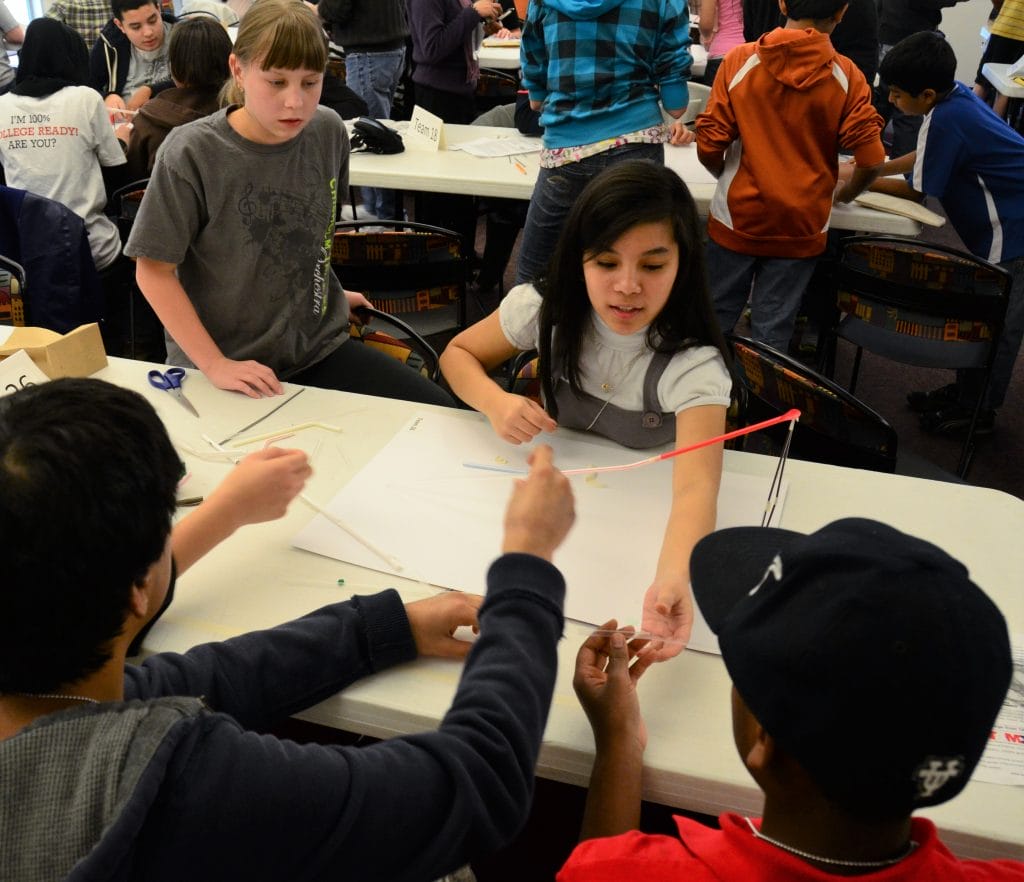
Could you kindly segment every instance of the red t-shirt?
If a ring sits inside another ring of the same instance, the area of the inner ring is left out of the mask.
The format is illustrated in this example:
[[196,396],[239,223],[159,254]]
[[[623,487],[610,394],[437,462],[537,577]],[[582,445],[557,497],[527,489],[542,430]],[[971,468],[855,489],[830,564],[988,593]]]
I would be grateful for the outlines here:
[[[676,817],[680,838],[631,832],[619,836],[585,841],[578,845],[556,878],[561,882],[620,882],[627,879],[641,879],[645,882],[721,882],[728,880],[756,882],[834,882],[838,877],[815,867],[796,856],[753,836],[744,818],[733,813],[720,816],[721,831],[713,829],[688,819]],[[912,854],[893,866],[854,877],[861,882],[912,882],[1024,882],[1024,862],[1008,860],[989,861],[959,860],[939,840],[933,823],[923,818],[913,818],[911,838],[920,844]]]

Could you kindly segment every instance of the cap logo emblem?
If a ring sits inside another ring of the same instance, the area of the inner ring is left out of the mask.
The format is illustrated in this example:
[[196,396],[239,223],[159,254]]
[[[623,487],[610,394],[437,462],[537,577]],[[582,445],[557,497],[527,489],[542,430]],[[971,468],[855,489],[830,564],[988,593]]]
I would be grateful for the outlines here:
[[748,592],[748,596],[752,596],[756,594],[765,583],[770,575],[773,576],[776,582],[781,581],[783,574],[783,566],[781,557],[777,554],[767,568],[760,581]]
[[943,787],[949,780],[959,777],[963,772],[963,761],[959,758],[942,759],[930,758],[923,763],[914,771],[918,784],[918,797],[929,798]]

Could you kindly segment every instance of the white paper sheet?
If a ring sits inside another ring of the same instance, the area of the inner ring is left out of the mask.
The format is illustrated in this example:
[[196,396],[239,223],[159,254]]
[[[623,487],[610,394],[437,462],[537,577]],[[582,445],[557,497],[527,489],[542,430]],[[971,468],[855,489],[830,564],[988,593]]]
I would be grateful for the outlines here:
[[13,393],[27,386],[48,382],[49,379],[35,363],[24,349],[18,351],[0,361],[0,397]]
[[971,779],[1000,784],[1024,786],[1024,634],[1012,635],[1014,669],[1010,686],[1001,710],[993,727],[990,741]]
[[[510,446],[496,437],[488,424],[434,413],[416,415],[331,501],[319,500],[327,511],[353,526],[366,541],[365,545],[319,515],[292,540],[297,547],[376,570],[479,594],[485,591],[485,572],[500,550],[503,514],[516,476],[465,468],[466,461],[525,467],[529,448]],[[576,502],[576,523],[554,560],[568,581],[566,613],[569,618],[597,624],[616,617],[620,624],[640,624],[643,594],[653,578],[671,502],[671,461],[623,472],[572,478]],[[771,481],[725,472],[719,499],[717,527],[760,524]],[[636,460],[636,451],[595,444],[564,430],[540,439],[554,448],[556,465],[564,468],[609,465]],[[701,621],[695,628],[691,648],[717,652],[717,643]],[[375,546],[402,565],[400,570],[391,566],[368,546]],[[786,488],[782,490],[773,523],[780,518]]]
[[512,136],[503,138],[484,137],[470,141],[447,145],[449,151],[463,151],[477,157],[495,157],[508,156],[538,152],[542,149],[542,143],[539,138],[526,136]]

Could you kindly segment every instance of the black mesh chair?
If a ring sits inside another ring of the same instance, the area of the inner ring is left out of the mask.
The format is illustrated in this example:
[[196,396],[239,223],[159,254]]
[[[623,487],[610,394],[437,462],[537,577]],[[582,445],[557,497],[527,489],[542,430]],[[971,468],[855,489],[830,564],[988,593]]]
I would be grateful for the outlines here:
[[107,213],[117,224],[122,243],[126,243],[149,182],[149,178],[142,178],[124,185],[111,193],[106,209]]
[[[124,337],[124,349],[115,353],[130,358],[161,363],[167,358],[163,325],[136,284],[134,274],[134,262],[119,267],[119,286],[123,292],[120,302],[108,303],[108,321],[113,326],[127,325],[123,332],[113,336]],[[108,200],[107,211],[118,227],[122,244],[126,244],[148,186],[149,178],[142,178],[124,185],[113,192]]]

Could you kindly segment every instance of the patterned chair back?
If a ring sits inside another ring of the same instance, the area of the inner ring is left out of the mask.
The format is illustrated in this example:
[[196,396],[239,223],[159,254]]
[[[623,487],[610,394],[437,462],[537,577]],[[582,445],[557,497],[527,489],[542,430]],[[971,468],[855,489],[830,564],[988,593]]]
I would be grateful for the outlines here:
[[[923,366],[946,367],[983,367],[1003,327],[1010,275],[997,266],[964,253],[912,240],[871,236],[850,238],[843,246],[838,273],[837,306],[841,315],[839,335],[855,341],[854,325],[863,323],[863,333],[878,341],[889,338],[890,357]],[[865,346],[875,352],[877,346]]]
[[849,388],[854,393],[864,350],[900,363],[933,368],[982,370],[981,390],[961,451],[956,474],[965,477],[973,455],[975,428],[1004,323],[1011,283],[1011,274],[1002,268],[964,252],[915,240],[888,236],[863,236],[846,239],[842,246],[837,274],[837,311],[839,318],[830,337],[827,360],[832,368],[837,338],[845,339],[857,346]]
[[16,262],[0,255],[0,324],[22,327],[26,325],[25,306],[23,296],[25,285],[25,272],[22,266]]
[[[409,221],[345,221],[337,223],[332,248],[332,265],[345,289],[363,292],[383,312],[407,318],[414,313],[450,308],[455,318],[454,325],[460,329],[466,326],[467,261],[463,257],[461,239],[455,232]],[[361,227],[391,227],[385,230],[364,231]]]
[[[824,463],[892,473],[896,468],[897,438],[895,430],[881,415],[830,380],[795,360],[763,344],[735,335],[727,335],[734,357],[734,370],[744,393],[741,397],[740,425],[749,425],[784,413],[795,407],[802,412],[795,429],[790,454],[795,458]],[[783,424],[745,437],[743,450],[777,455],[781,448],[789,425]]]
[[520,84],[518,77],[509,72],[484,68],[480,70],[475,92],[475,101],[477,113],[482,113],[502,105],[515,103]]

